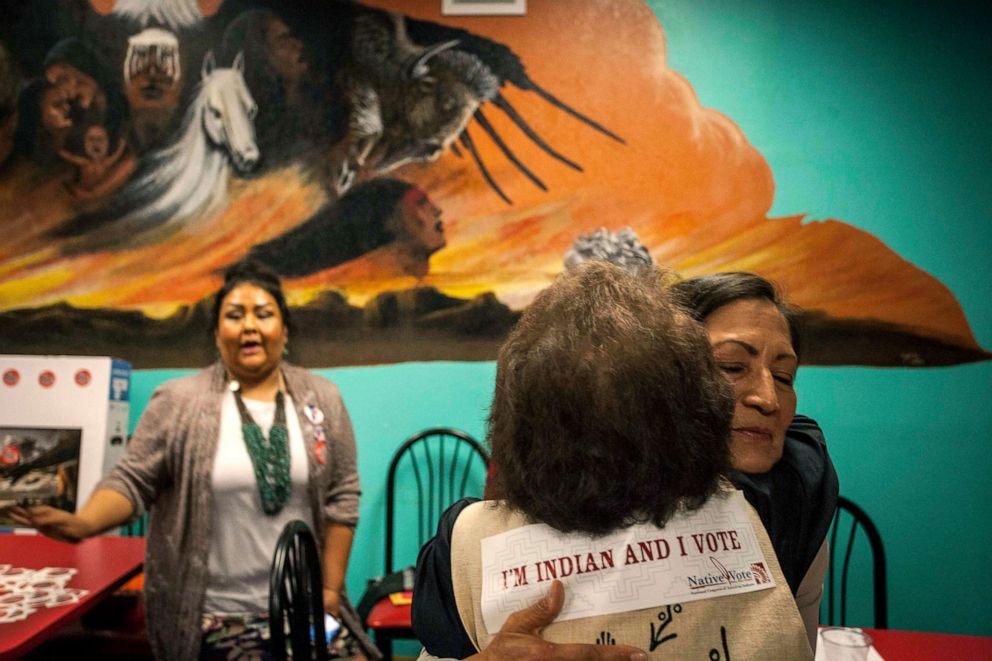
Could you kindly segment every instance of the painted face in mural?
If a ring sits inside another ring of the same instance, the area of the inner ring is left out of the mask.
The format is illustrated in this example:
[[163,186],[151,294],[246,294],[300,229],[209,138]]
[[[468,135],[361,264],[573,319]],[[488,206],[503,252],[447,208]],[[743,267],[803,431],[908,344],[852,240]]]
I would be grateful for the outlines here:
[[125,57],[124,70],[126,97],[132,110],[153,109],[172,109],[177,105],[180,89],[181,74],[179,44],[177,37],[169,31],[157,28],[149,28],[129,38],[127,53]]
[[256,285],[245,283],[233,288],[221,303],[217,328],[215,329],[216,343],[222,360],[232,377],[240,381],[251,382],[270,374],[280,363],[288,338],[288,333],[277,302],[268,292]]
[[105,106],[105,99],[96,81],[90,76],[74,66],[66,62],[60,62],[49,65],[46,69],[45,74],[49,82],[61,89],[67,99],[72,101],[82,108],[90,108],[96,100],[98,109],[102,110]]
[[288,81],[298,81],[307,71],[308,65],[306,61],[302,42],[292,34],[289,27],[281,20],[272,16],[266,23],[265,37],[266,49],[269,64],[279,76]]
[[446,245],[441,211],[424,192],[418,189],[411,189],[404,197],[402,203],[402,225],[405,241],[412,243],[430,255]]
[[106,129],[102,126],[98,125],[94,125],[87,128],[84,138],[84,151],[87,157],[93,160],[98,160],[107,156],[109,148],[109,138]]
[[71,128],[72,122],[70,115],[71,110],[69,100],[63,90],[56,86],[49,86],[41,95],[40,108],[42,125],[51,133],[58,133]]
[[770,301],[757,299],[742,299],[719,308],[706,318],[705,322],[718,366],[734,386],[736,399],[731,445],[733,465],[744,473],[766,473],[782,456],[786,431],[795,414],[797,398],[793,385],[798,364],[786,320],[776,306]]

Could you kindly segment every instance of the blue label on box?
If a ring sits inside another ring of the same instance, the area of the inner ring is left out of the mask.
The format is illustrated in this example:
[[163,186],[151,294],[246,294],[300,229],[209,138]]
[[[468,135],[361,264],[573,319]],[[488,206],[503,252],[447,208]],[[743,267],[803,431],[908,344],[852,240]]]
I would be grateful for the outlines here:
[[113,359],[109,387],[109,398],[113,401],[129,401],[130,386],[131,366],[129,362],[118,359]]

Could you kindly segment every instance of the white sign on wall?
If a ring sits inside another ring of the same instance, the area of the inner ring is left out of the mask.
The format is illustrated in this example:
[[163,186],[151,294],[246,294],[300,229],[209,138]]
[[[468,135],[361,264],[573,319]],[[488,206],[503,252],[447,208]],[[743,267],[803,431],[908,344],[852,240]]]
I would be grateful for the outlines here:
[[128,432],[131,366],[127,361],[105,357],[0,355],[0,502],[50,503],[73,511],[88,499],[96,484],[113,466],[125,448]]

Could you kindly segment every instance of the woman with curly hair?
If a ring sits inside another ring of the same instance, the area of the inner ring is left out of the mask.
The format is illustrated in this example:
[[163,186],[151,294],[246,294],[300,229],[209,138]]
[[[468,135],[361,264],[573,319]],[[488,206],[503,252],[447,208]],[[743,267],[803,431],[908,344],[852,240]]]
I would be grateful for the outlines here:
[[[412,623],[428,654],[441,657],[505,658],[510,639],[499,626],[528,600],[514,597],[551,591],[548,601],[561,601],[556,579],[564,580],[569,598],[558,619],[541,633],[551,644],[619,643],[671,658],[704,658],[722,650],[722,657],[810,659],[812,655],[796,606],[757,513],[724,478],[731,470],[730,436],[734,402],[730,385],[716,366],[705,329],[675,302],[664,273],[650,267],[628,271],[607,263],[591,262],[566,273],[534,300],[499,353],[488,437],[497,471],[499,501],[458,501],[442,518],[437,536],[423,548],[418,560]],[[718,520],[737,527],[723,550],[695,549],[687,540],[712,534]],[[597,548],[599,555],[562,556],[542,562],[540,548]],[[505,543],[515,531],[536,542]],[[734,565],[746,552],[751,565]],[[623,601],[634,592],[639,599]]]

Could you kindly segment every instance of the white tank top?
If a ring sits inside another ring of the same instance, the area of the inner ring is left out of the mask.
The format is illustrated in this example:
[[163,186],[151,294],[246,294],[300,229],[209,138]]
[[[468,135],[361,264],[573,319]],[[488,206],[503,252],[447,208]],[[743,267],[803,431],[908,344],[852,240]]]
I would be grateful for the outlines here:
[[[221,614],[264,613],[268,608],[269,574],[276,544],[284,526],[291,520],[300,519],[313,528],[313,519],[308,496],[308,464],[301,429],[292,399],[285,395],[286,418],[289,440],[291,493],[288,502],[280,512],[270,517],[264,514],[253,468],[241,431],[241,421],[233,394],[229,392],[225,396],[222,408],[219,438],[211,479],[213,494],[209,559],[209,575],[204,604],[204,613]],[[267,437],[275,415],[275,403],[244,399],[245,406]]]

